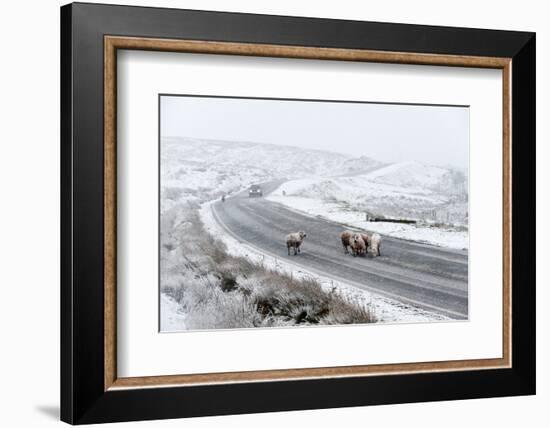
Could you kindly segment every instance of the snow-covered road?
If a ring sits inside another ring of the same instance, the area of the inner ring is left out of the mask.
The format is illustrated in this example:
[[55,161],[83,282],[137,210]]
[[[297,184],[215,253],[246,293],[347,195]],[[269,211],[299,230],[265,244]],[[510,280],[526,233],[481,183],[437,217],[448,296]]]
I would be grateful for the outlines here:
[[[377,258],[352,257],[343,253],[338,234],[343,230],[342,225],[324,219],[307,216],[264,198],[248,198],[247,192],[243,192],[222,202],[212,203],[212,210],[217,221],[236,238],[267,254],[286,257],[285,234],[303,229],[308,235],[303,245],[303,252],[298,256],[289,256],[292,262],[309,270],[384,296],[456,319],[468,319],[468,256],[466,251],[447,249],[385,236],[382,247],[382,256]],[[264,195],[275,189],[279,183],[274,183],[264,186]]]

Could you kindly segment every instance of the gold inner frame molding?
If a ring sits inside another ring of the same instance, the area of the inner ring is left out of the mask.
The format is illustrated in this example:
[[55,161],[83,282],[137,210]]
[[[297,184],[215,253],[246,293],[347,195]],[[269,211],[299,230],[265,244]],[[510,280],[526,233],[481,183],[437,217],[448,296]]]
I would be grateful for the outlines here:
[[[291,380],[321,378],[356,377],[360,376],[505,368],[511,367],[511,274],[511,226],[511,182],[511,58],[427,54],[297,46],[163,39],[132,37],[104,36],[104,387],[105,391],[115,389],[174,386],[186,386],[210,384]],[[116,199],[117,180],[116,141],[117,118],[116,105],[117,73],[117,49],[210,54],[367,62],[468,67],[502,69],[503,117],[503,260],[503,320],[502,325],[503,341],[502,358],[411,363],[272,370],[121,378],[117,376],[116,355],[117,328],[116,307],[116,247]]]

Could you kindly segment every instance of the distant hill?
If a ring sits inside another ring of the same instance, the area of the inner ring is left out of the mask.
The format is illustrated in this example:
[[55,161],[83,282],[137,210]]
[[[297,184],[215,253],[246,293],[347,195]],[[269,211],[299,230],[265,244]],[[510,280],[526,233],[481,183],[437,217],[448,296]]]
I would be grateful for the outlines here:
[[261,143],[195,139],[191,138],[163,138],[161,142],[161,208],[167,209],[177,203],[186,202],[199,203],[241,190],[251,185],[284,178],[290,180],[278,190],[291,195],[345,203],[350,208],[388,216],[405,216],[423,219],[444,220],[465,223],[467,216],[467,178],[464,173],[453,169],[427,165],[417,162],[384,163],[365,156],[357,157],[338,153]]
[[351,175],[364,174],[380,168],[386,166],[387,164],[373,159],[365,156],[354,158],[350,158],[346,160],[339,166],[338,171],[334,172],[338,175]]
[[308,175],[331,174],[351,157],[347,155],[322,151],[286,146],[248,142],[241,142],[214,140],[206,140],[183,138],[163,138],[161,154],[165,163],[183,162],[187,163],[194,162],[206,162],[217,167],[245,167],[260,171],[271,176],[283,176],[287,175],[291,177]]
[[415,161],[396,163],[376,170],[364,176],[364,180],[396,186],[421,189],[425,190],[428,189],[440,193],[459,194],[467,191],[467,176],[462,172],[454,169],[428,165]]
[[380,167],[368,173],[343,176],[308,177],[287,182],[274,192],[274,196],[280,196],[284,190],[286,195],[338,203],[345,209],[364,212],[379,217],[393,217],[466,225],[468,216],[468,207],[467,178],[464,173],[451,169],[427,165],[417,162],[403,162]]
[[167,137],[161,140],[161,187],[163,207],[167,208],[178,202],[200,202],[240,190],[252,184],[284,178],[292,179],[310,176],[329,176],[369,171],[379,163],[369,158],[354,159],[348,155],[296,147],[246,142]]

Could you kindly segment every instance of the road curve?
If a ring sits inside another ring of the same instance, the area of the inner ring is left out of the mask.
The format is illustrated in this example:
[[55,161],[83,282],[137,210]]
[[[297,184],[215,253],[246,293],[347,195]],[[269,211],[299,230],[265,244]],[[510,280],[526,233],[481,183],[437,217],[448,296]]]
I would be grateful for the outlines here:
[[[261,198],[249,198],[246,191],[212,205],[213,215],[217,222],[235,238],[263,252],[291,262],[313,272],[349,283],[354,286],[433,312],[455,319],[464,320],[468,318],[468,252],[454,250],[383,236],[380,258],[354,257],[344,253],[339,236],[344,227],[340,224],[298,213],[280,204]],[[303,229],[307,234],[302,247],[302,252],[297,256],[288,256],[284,238],[286,234]],[[274,190],[281,181],[262,185],[265,195]]]

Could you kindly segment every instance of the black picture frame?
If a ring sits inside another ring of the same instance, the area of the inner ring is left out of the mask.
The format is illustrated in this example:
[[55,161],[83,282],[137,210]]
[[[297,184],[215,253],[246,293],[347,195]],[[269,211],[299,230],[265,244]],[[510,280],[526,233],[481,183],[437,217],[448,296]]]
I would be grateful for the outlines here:
[[[535,394],[535,389],[535,113],[535,37],[534,33],[245,14],[76,3],[61,7],[61,420],[76,424],[325,408]],[[104,35],[358,49],[437,54],[502,57],[512,58],[512,291],[512,368],[337,378],[104,391],[104,241],[104,153],[103,149],[104,127]]]

